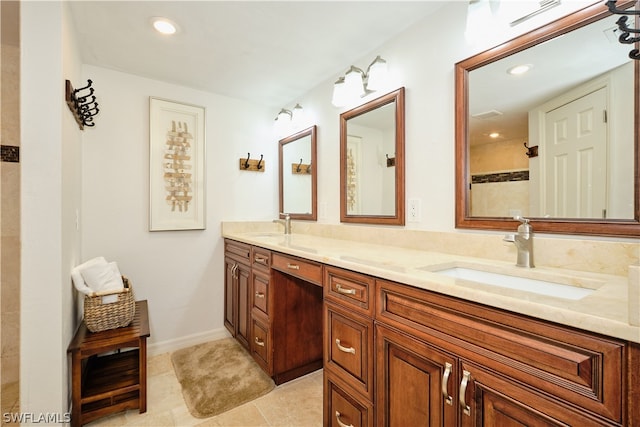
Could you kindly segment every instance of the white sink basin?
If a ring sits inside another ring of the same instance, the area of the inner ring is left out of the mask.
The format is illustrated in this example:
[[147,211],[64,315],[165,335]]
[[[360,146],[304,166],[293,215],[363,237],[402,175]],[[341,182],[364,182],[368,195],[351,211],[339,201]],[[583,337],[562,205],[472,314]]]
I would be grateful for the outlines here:
[[594,289],[587,288],[563,284],[550,281],[504,274],[491,272],[465,267],[452,267],[434,271],[433,272],[455,278],[498,287],[523,291],[560,298],[574,300],[579,300],[593,293]]

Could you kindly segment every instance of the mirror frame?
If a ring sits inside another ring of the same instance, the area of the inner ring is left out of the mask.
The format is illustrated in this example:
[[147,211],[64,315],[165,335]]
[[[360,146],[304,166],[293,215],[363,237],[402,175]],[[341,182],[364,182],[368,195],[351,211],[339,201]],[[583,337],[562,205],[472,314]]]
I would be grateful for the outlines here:
[[[455,205],[456,215],[455,224],[456,228],[496,230],[515,230],[520,222],[507,217],[474,217],[469,215],[470,194],[468,189],[470,184],[468,140],[468,106],[469,72],[478,68],[596,21],[612,14],[607,9],[606,5],[602,2],[587,7],[500,45],[459,62],[455,66],[455,132],[456,178]],[[596,235],[603,236],[623,236],[636,237],[640,235],[640,119],[640,103],[639,98],[640,82],[640,61],[636,60],[634,66],[634,106],[635,110],[634,129],[634,215],[634,219],[584,219],[562,218],[554,219],[530,218],[535,232]],[[626,8],[633,5],[634,1],[627,1],[621,6]]]
[[[404,158],[405,136],[405,88],[403,87],[340,114],[340,222],[393,225],[405,225],[405,162]],[[347,210],[346,178],[347,152],[347,124],[348,120],[394,102],[395,102],[395,147],[396,151],[395,176],[395,215],[348,215]]]
[[291,219],[302,220],[317,220],[317,147],[317,127],[315,125],[284,138],[279,141],[279,217],[283,217],[280,213],[285,213],[284,209],[284,195],[283,180],[284,166],[283,149],[285,145],[299,140],[307,136],[311,136],[311,193],[311,198],[312,206],[311,213],[307,214],[301,213],[289,213]]

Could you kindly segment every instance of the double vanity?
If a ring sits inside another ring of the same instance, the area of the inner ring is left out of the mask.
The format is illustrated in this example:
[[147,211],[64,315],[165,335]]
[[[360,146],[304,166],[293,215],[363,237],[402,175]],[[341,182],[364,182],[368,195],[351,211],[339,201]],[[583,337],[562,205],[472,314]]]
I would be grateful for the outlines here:
[[522,269],[508,262],[308,234],[285,234],[270,224],[223,223],[226,267],[225,324],[277,384],[324,367],[324,425],[352,426],[393,425],[507,425],[516,421],[524,425],[640,426],[640,409],[635,401],[640,392],[640,327],[633,317],[629,294],[638,291],[631,272],[631,277],[551,268]]
[[[340,225],[317,224],[317,126],[280,140],[279,165],[280,226],[272,223],[222,223],[225,242],[225,325],[278,385],[322,367],[324,378],[324,425],[338,427],[381,426],[640,426],[640,275],[638,238],[640,234],[639,125],[640,62],[622,57],[600,63],[598,73],[567,83],[558,93],[542,95],[543,86],[521,77],[518,90],[504,69],[512,63],[531,61],[529,53],[544,49],[536,58],[551,58],[551,64],[537,63],[536,70],[551,72],[548,81],[581,74],[552,69],[560,56],[579,70],[597,71],[594,64],[581,65],[574,53],[600,59],[594,40],[587,49],[561,50],[566,39],[598,37],[614,23],[604,4],[594,4],[536,30],[455,64],[455,228],[518,233],[503,241],[493,234],[424,232],[390,227],[405,225],[406,216],[419,223],[420,199],[405,200],[405,91],[403,87],[340,114]],[[563,123],[581,124],[580,135],[593,133],[584,126],[597,123],[602,136],[593,139],[593,149],[610,153],[601,156],[571,144],[564,155],[551,147],[576,132]],[[559,105],[572,104],[594,90],[612,94],[603,106],[595,102],[580,111],[580,121],[569,120],[575,111],[556,117]],[[531,232],[622,237],[618,242],[542,238],[533,240]],[[528,149],[522,164],[512,165],[497,155],[507,147],[523,146]],[[482,140],[498,123],[504,128],[501,144]],[[586,158],[603,160],[603,164],[588,170]],[[520,99],[520,107],[500,103]],[[486,93],[487,81],[498,85]],[[535,100],[525,95],[533,87]],[[594,173],[605,170],[611,173],[603,177]]]

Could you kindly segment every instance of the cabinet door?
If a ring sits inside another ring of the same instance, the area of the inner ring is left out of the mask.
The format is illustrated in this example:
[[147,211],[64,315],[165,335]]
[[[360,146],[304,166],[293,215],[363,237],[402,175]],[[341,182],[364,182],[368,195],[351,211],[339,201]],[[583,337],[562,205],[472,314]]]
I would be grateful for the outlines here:
[[256,314],[256,315],[252,317],[251,331],[252,329],[251,352],[254,359],[270,377],[273,373],[272,362],[272,340],[268,321],[262,319],[260,315]]
[[225,257],[225,277],[224,300],[224,324],[232,336],[236,336],[237,296],[237,291],[235,275],[236,273],[237,262],[230,258]]
[[237,278],[238,299],[237,306],[238,313],[236,335],[236,339],[249,351],[250,324],[251,320],[250,313],[251,304],[250,295],[251,290],[250,281],[250,268],[242,264],[238,264],[236,276]]
[[349,391],[349,387],[344,384],[339,376],[325,370],[324,375],[324,415],[323,425],[329,427],[371,427],[374,425],[373,420],[373,409],[371,404],[368,400],[364,399]]
[[376,338],[377,374],[376,391],[377,397],[375,406],[377,425],[398,427],[413,426],[455,426],[457,422],[458,403],[456,393],[456,383],[458,364],[456,358],[419,340],[376,324]]
[[374,374],[373,365],[374,356],[373,351],[373,322],[368,318],[355,314],[350,310],[325,302],[325,357],[324,368],[333,370],[353,387],[361,392],[369,399],[373,400],[373,378]]
[[258,310],[268,317],[270,314],[270,309],[271,303],[269,302],[270,294],[270,288],[269,284],[270,280],[269,275],[252,271],[252,292],[251,297],[252,305],[252,309]]
[[556,399],[549,398],[531,391],[528,387],[513,382],[479,366],[465,361],[461,361],[460,372],[460,424],[464,427],[480,426],[484,427],[539,426],[569,426],[590,427],[614,425],[580,410],[562,404]]

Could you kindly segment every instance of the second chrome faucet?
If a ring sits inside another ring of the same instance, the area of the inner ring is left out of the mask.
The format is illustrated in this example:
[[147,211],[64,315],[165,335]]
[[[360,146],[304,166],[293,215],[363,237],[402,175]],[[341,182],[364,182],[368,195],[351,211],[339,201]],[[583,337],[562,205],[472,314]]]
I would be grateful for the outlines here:
[[505,236],[503,240],[505,241],[514,243],[517,249],[517,259],[516,266],[520,267],[529,268],[535,267],[533,253],[533,229],[527,218],[516,216],[515,219],[521,222],[517,229],[517,234],[509,234]]
[[284,234],[291,234],[291,219],[289,214],[287,213],[282,213],[279,215],[284,215],[284,219],[277,219],[272,221],[275,223],[279,223],[284,225]]

